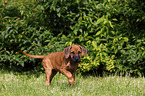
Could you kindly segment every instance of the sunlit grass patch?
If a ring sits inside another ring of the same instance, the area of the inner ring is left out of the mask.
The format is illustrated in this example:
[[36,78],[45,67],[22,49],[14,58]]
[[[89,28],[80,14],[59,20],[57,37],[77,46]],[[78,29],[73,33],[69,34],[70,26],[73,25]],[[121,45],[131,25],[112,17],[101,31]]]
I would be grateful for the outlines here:
[[125,96],[141,96],[145,95],[145,79],[141,77],[137,78],[125,76],[126,77],[118,76],[108,76],[100,77],[86,76],[78,75],[76,76],[75,85],[73,86],[69,86],[67,78],[63,75],[58,73],[54,78],[49,88],[44,85],[45,81],[45,74],[42,73],[39,77],[36,77],[35,74],[28,75],[24,74],[15,74],[12,72],[10,73],[0,73],[0,92],[0,96],[49,96],[69,96],[67,95],[76,96],[116,96],[120,95]]

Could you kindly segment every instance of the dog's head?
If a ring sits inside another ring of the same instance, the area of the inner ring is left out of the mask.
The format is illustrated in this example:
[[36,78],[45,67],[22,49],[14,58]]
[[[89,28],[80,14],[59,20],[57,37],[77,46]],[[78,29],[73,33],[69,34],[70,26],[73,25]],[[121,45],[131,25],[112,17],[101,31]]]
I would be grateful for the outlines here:
[[65,57],[65,58],[69,58],[70,57],[73,62],[78,63],[80,62],[81,58],[81,54],[84,54],[82,55],[87,56],[87,50],[81,46],[79,45],[74,45],[70,46],[64,49]]

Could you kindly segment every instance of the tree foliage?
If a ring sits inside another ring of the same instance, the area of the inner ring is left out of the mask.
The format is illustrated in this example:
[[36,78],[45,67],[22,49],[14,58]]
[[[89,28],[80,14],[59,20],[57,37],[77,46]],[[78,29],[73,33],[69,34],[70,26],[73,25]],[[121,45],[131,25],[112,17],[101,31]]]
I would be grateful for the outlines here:
[[145,10],[145,4],[143,0],[79,0],[39,0],[37,1],[33,0],[30,2],[26,0],[24,2],[20,1],[10,1],[6,3],[2,0],[0,3],[1,14],[0,17],[1,22],[0,26],[1,30],[1,34],[0,36],[1,42],[0,53],[2,53],[0,61],[3,64],[8,64],[11,66],[16,65],[20,65],[25,66],[26,63],[37,63],[37,60],[25,56],[20,53],[20,50],[23,50],[30,54],[47,54],[58,51],[62,51],[66,47],[73,44],[79,44],[87,48],[88,52],[88,56],[82,58],[82,62],[79,66],[79,71],[84,72],[88,72],[92,70],[97,70],[101,67],[103,71],[114,72],[127,72],[132,74],[136,74],[140,75],[145,73],[145,51],[144,47],[145,43]]

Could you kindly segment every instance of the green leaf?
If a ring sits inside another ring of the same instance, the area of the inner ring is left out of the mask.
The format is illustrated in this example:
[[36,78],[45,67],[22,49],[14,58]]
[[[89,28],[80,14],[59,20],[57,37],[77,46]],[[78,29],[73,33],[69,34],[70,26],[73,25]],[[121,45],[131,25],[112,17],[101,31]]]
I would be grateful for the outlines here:
[[96,36],[100,35],[103,31],[103,27],[101,30],[96,33]]

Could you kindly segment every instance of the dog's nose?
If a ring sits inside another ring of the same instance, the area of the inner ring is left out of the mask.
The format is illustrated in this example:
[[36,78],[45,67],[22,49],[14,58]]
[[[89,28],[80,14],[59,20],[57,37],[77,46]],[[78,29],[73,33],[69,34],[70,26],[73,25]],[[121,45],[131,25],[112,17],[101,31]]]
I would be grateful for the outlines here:
[[80,59],[79,56],[75,56],[76,61],[77,60]]
[[79,56],[75,56],[74,59],[74,60],[76,63],[80,62],[80,57]]

